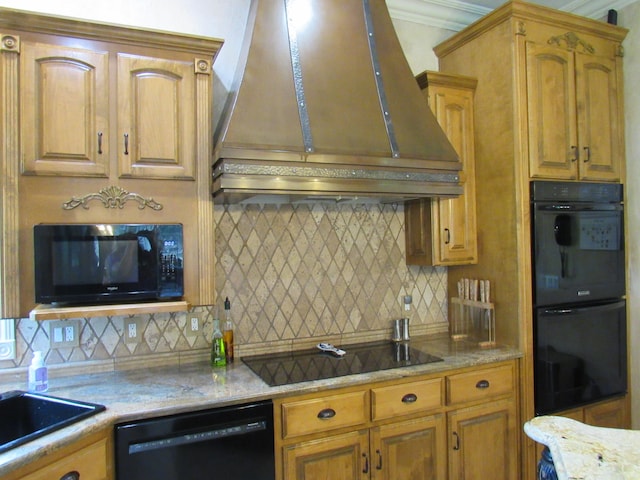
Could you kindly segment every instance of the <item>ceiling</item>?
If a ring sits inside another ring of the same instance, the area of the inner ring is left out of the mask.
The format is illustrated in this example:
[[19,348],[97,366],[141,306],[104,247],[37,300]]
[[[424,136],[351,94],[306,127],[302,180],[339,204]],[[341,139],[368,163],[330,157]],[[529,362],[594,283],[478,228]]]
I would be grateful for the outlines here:
[[[386,0],[391,16],[396,19],[404,20],[435,27],[458,31],[464,28],[506,2],[503,0],[474,0],[470,1],[454,0]],[[599,19],[606,18],[609,9],[619,10],[639,0],[529,0],[533,3],[573,13],[590,18]]]

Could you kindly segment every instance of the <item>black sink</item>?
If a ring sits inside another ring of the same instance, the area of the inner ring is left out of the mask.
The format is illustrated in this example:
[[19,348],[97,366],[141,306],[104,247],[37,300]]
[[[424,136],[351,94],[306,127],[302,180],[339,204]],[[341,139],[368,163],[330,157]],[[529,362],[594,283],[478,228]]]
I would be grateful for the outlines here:
[[105,406],[97,404],[76,401],[21,391],[10,391],[0,395],[0,453],[4,452],[39,437],[57,430],[105,410]]

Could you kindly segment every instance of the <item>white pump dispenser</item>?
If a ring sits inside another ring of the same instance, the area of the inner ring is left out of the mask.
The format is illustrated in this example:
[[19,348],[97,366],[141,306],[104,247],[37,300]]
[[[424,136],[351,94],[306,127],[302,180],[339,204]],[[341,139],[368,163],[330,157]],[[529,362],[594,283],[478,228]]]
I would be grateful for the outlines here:
[[44,364],[44,360],[41,351],[35,351],[31,364],[28,369],[28,391],[33,392],[42,393],[48,391],[48,373],[47,368]]

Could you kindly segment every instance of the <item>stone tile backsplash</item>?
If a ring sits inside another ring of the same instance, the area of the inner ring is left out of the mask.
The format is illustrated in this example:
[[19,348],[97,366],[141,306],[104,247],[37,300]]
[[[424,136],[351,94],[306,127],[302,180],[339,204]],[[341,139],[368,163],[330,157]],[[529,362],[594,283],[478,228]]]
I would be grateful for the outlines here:
[[[402,205],[347,205],[318,203],[302,204],[215,206],[216,244],[216,288],[221,317],[224,298],[229,296],[235,329],[235,340],[240,355],[263,352],[268,349],[284,350],[323,339],[348,342],[358,338],[383,338],[389,336],[391,319],[409,315],[413,334],[447,330],[447,269],[442,267],[409,267],[405,266],[404,213]],[[16,361],[0,361],[0,370],[28,366],[35,350],[43,350],[48,365],[70,366],[98,365],[102,368],[124,368],[132,361],[168,362],[189,361],[207,358],[215,306],[202,306],[193,308],[204,320],[200,334],[190,335],[187,331],[187,316],[185,312],[141,315],[142,338],[140,342],[132,344],[125,341],[123,316],[78,319],[80,327],[80,345],[72,348],[49,348],[49,321],[37,322],[24,317],[16,321]],[[414,301],[408,314],[402,309],[401,296],[411,294]]]

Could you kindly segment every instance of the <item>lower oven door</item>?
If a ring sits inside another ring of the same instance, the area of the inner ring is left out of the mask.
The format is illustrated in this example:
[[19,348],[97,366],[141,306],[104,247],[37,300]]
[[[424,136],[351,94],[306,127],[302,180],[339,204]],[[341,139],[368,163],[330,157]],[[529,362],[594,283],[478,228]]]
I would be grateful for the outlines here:
[[611,302],[577,307],[556,306],[536,309],[534,328],[535,360],[534,369],[535,391],[535,413],[541,415],[572,408],[627,392],[626,306],[624,300]]

